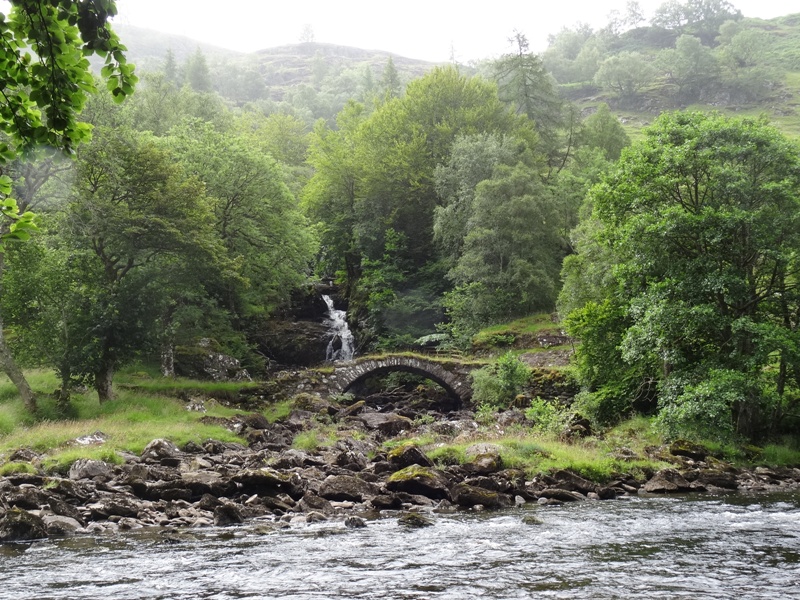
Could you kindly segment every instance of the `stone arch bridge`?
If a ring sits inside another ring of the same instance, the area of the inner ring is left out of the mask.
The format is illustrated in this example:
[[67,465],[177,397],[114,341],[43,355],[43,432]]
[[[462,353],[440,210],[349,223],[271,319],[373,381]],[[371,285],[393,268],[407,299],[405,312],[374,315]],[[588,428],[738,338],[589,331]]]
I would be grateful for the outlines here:
[[421,358],[398,355],[396,356],[389,355],[378,358],[364,358],[334,366],[335,386],[339,392],[343,393],[370,377],[399,371],[412,373],[430,379],[442,387],[455,400],[463,404],[468,402],[472,396],[469,374],[470,369],[452,364],[445,364]]

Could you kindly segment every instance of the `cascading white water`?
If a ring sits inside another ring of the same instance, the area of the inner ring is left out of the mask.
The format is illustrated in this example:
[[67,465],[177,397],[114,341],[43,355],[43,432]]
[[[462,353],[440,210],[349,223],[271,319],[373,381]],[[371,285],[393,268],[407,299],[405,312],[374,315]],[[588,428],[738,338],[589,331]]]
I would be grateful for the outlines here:
[[354,339],[346,320],[346,312],[334,308],[333,300],[327,295],[322,296],[328,308],[328,317],[325,322],[328,327],[328,333],[330,340],[327,346],[326,355],[326,361],[331,362],[352,360],[354,355]]

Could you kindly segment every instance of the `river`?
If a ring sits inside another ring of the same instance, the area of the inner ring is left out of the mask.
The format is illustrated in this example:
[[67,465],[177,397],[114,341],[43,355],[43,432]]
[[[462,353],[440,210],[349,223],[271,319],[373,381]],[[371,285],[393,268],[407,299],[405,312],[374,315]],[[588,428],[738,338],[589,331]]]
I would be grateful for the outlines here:
[[256,521],[234,528],[183,531],[166,534],[161,531],[134,532],[112,537],[79,537],[0,547],[0,600],[151,599],[176,600],[263,598],[298,599],[378,599],[677,598],[800,599],[800,493],[777,495],[702,497],[636,498],[548,507],[531,506],[494,513],[455,513],[436,515],[434,527],[404,530],[393,517],[370,521],[365,529],[347,529],[337,520],[266,533]]

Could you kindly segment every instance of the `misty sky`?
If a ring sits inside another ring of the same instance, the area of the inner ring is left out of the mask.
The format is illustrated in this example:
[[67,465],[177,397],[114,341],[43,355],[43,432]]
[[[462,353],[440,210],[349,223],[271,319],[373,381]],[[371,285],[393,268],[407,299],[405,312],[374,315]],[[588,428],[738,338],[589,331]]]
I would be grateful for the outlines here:
[[[578,22],[586,22],[595,27],[603,27],[612,8],[624,12],[626,0],[471,0],[411,0],[388,2],[357,0],[227,0],[118,0],[119,16],[114,21],[181,35],[234,50],[249,52],[264,48],[298,42],[306,24],[311,25],[316,41],[388,51],[403,56],[432,61],[448,61],[453,50],[457,59],[462,62],[499,55],[508,50],[508,38],[516,28],[526,34],[534,51],[546,49],[547,35]],[[798,0],[734,0],[733,4],[749,17],[769,18],[800,12]],[[638,0],[648,19],[663,0]]]

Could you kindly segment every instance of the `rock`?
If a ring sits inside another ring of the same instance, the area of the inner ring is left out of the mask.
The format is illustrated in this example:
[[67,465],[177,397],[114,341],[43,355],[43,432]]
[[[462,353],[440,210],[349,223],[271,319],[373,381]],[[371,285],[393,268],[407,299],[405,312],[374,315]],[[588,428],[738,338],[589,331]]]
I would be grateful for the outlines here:
[[463,467],[467,472],[480,475],[488,475],[500,471],[503,467],[503,462],[499,453],[491,452],[477,454],[469,462],[464,464]]
[[305,514],[306,522],[308,523],[323,522],[328,520],[328,517],[321,513],[316,511],[312,511]]
[[556,488],[546,488],[539,493],[540,498],[551,499],[566,502],[580,501],[587,500],[585,496],[577,492]]
[[319,496],[328,500],[340,501],[363,502],[368,498],[376,496],[381,492],[377,485],[365,481],[359,477],[354,475],[331,475],[326,478],[320,486],[318,494]]
[[289,449],[279,455],[271,465],[277,469],[287,469],[295,467],[303,467],[315,465],[319,466],[324,463],[303,450]]
[[29,510],[36,510],[48,502],[49,496],[37,488],[29,485],[15,486],[3,491],[3,496],[8,506]]
[[165,458],[175,458],[180,455],[180,451],[177,446],[168,440],[164,439],[154,439],[145,447],[140,458],[147,460],[159,461]]
[[242,368],[239,360],[218,351],[216,342],[208,338],[202,338],[196,346],[181,346],[175,348],[175,371],[179,375],[196,379],[211,379],[215,381],[252,381],[249,373]]
[[366,468],[368,462],[366,457],[362,453],[349,450],[344,450],[335,457],[334,462],[337,465],[350,470],[359,472]]
[[639,489],[646,493],[660,494],[669,493],[689,492],[697,488],[691,484],[679,473],[674,469],[667,468],[659,471]]
[[252,429],[259,430],[264,430],[269,429],[271,425],[264,415],[260,413],[251,413],[246,416],[244,422],[246,426]]
[[214,510],[214,526],[225,526],[242,523],[244,520],[240,509],[235,504],[229,503],[218,505]]
[[403,502],[397,495],[391,494],[392,495],[382,494],[371,499],[370,503],[375,510],[394,510],[402,508]]
[[47,538],[47,533],[46,526],[42,518],[27,511],[16,508],[11,508],[0,520],[0,542],[8,542],[27,541]]
[[344,523],[345,527],[350,528],[363,528],[367,527],[367,523],[363,518],[355,516],[350,516],[345,519]]
[[697,475],[697,483],[707,486],[709,485],[725,489],[736,490],[738,487],[738,482],[736,474],[716,469],[700,469]]
[[349,406],[343,408],[338,411],[337,415],[337,419],[341,420],[358,415],[364,410],[366,404],[364,400],[360,400]]
[[387,455],[388,461],[395,469],[402,469],[414,465],[432,468],[434,464],[416,445],[410,444],[404,444],[391,450]]
[[521,518],[523,524],[530,525],[540,525],[544,523],[544,521],[537,517],[532,515],[526,515]]
[[130,517],[134,517],[138,514],[140,507],[138,503],[130,499],[124,497],[116,496],[117,497],[103,498],[98,502],[87,505],[91,512],[91,519],[95,521],[106,520],[111,516]]
[[412,420],[393,413],[364,412],[360,414],[358,418],[363,422],[366,427],[373,430],[377,430],[385,436],[396,436],[402,431],[411,429],[414,426]]
[[453,487],[452,492],[453,501],[460,506],[467,508],[473,507],[480,504],[486,508],[498,508],[511,506],[513,502],[509,496],[483,488],[463,483],[459,483]]
[[701,461],[705,460],[709,453],[706,448],[698,444],[685,440],[679,439],[681,440],[676,440],[669,446],[669,452],[674,456],[681,456],[689,458],[695,461]]
[[52,496],[49,499],[48,504],[51,511],[57,516],[62,516],[71,518],[79,522],[81,527],[85,526],[85,522],[82,513],[74,506],[56,497]]
[[298,506],[303,512],[320,512],[325,515],[329,515],[333,514],[334,510],[331,504],[328,500],[317,495],[311,492],[307,492],[299,501]]
[[97,477],[102,477],[110,480],[113,476],[113,469],[111,465],[102,461],[86,459],[78,459],[72,465],[69,470],[68,475],[69,479],[73,480],[90,479]]
[[410,528],[420,528],[434,525],[434,521],[431,519],[416,512],[408,512],[398,518],[398,525]]
[[500,445],[489,443],[477,443],[471,445],[466,448],[465,453],[467,459],[473,459],[480,455],[495,455],[499,457],[502,449]]
[[77,519],[66,516],[56,515],[47,515],[42,518],[47,534],[56,536],[63,535],[67,535],[82,530],[83,526]]
[[585,495],[591,492],[596,492],[600,486],[579,476],[569,471],[563,470],[559,470],[550,477],[556,482],[558,488],[578,492]]
[[300,499],[305,492],[301,478],[296,473],[284,474],[269,468],[249,469],[241,471],[232,477],[232,481],[240,485],[240,492],[248,494],[273,495],[283,492],[295,499]]
[[387,481],[386,486],[390,491],[403,492],[411,494],[418,494],[433,499],[451,499],[449,488],[449,482],[443,473],[437,470],[413,465],[391,475]]
[[38,461],[40,455],[28,448],[19,448],[12,453],[5,462],[25,462],[32,463]]

